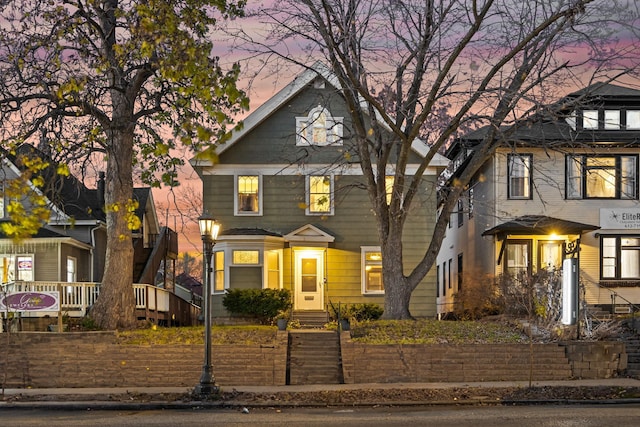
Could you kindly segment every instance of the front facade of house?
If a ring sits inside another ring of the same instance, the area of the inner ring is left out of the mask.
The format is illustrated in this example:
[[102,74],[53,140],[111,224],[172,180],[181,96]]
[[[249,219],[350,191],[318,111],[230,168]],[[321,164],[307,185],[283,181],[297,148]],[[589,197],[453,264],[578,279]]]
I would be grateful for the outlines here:
[[[221,302],[225,289],[246,288],[284,288],[292,291],[294,311],[326,311],[331,304],[375,303],[383,305],[384,285],[382,279],[380,246],[375,222],[354,147],[349,140],[350,126],[343,99],[328,75],[310,69],[304,73],[246,118],[244,129],[218,150],[219,162],[192,161],[203,182],[204,209],[212,213],[221,224],[222,231],[214,247],[213,270],[214,313],[225,313]],[[406,226],[404,245],[405,266],[414,265],[428,244],[435,213],[437,168],[433,167],[425,173],[423,191],[415,205],[419,207]],[[435,277],[429,274],[412,295],[410,310],[416,316],[435,315]],[[439,167],[445,166],[445,159],[438,157]]]
[[[629,310],[629,303],[640,304],[640,221],[638,179],[638,157],[640,153],[640,91],[610,84],[596,84],[568,96],[562,108],[556,110],[554,117],[542,116],[530,127],[514,131],[476,176],[458,204],[457,212],[452,214],[448,231],[438,258],[438,311],[443,314],[453,311],[455,295],[468,280],[491,280],[500,275],[533,274],[541,270],[561,269],[564,258],[573,257],[579,259],[580,281],[584,284],[586,303]],[[449,154],[460,165],[464,165],[465,154],[483,134],[480,130],[457,142]]]

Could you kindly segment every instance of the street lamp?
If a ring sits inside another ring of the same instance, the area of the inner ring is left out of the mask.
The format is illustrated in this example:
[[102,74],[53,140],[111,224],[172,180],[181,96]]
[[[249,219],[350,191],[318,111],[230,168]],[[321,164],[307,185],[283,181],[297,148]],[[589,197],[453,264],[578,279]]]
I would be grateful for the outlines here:
[[220,224],[208,212],[204,212],[198,219],[203,245],[203,251],[205,264],[204,287],[203,304],[204,302],[205,338],[205,345],[204,362],[202,372],[199,383],[195,388],[195,393],[202,395],[218,394],[219,389],[215,382],[211,361],[211,277],[211,271],[212,250],[218,235],[220,228]]

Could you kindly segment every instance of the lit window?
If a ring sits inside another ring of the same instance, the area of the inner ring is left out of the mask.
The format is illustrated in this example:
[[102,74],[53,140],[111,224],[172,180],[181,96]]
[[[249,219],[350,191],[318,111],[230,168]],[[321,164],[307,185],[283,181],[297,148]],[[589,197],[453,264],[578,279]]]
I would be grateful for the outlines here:
[[633,199],[637,199],[637,156],[630,155],[606,156],[592,156],[577,155],[567,156],[566,181],[568,199],[592,198]]
[[307,116],[301,117],[296,117],[296,145],[316,145],[320,146],[329,145],[342,145],[343,128],[342,123],[342,117],[332,117],[328,110],[319,105],[319,106],[311,110]]
[[608,130],[615,130],[620,129],[620,110],[605,110],[604,115],[604,128]]
[[307,176],[307,215],[329,214],[333,214],[332,185],[332,176],[322,175],[324,176]]
[[362,291],[364,294],[379,293],[384,293],[384,286],[382,272],[382,259],[381,252],[379,247],[361,247],[362,269]]
[[237,209],[236,214],[241,215],[259,215],[261,211],[261,196],[260,192],[261,182],[261,176],[255,175],[238,175],[236,178]]
[[598,110],[584,110],[583,113],[583,128],[586,129],[598,129]]
[[532,155],[508,155],[508,199],[530,199],[532,194],[531,191],[531,182],[532,176],[531,171],[532,159]]
[[392,195],[393,187],[395,179],[395,176],[385,176],[385,184],[386,198],[387,204],[390,204]]
[[214,278],[214,282],[213,286],[214,292],[223,292],[225,288],[225,276],[224,272],[225,268],[224,255],[224,251],[218,251],[214,253],[214,272],[213,276]]
[[635,130],[640,129],[640,110],[631,110],[626,112],[626,128],[629,129],[633,129]]
[[281,287],[280,274],[280,255],[279,251],[275,250],[267,251],[266,250],[265,254],[267,262],[267,287],[273,289],[278,289]]
[[504,273],[514,277],[518,277],[523,274],[527,275],[531,274],[530,268],[531,250],[531,240],[507,240],[505,254]]
[[5,216],[5,211],[4,204],[5,206],[4,199],[4,183],[0,182],[0,218],[6,217]]
[[601,237],[601,279],[640,279],[640,237],[636,236],[614,236],[610,237]]
[[255,265],[259,264],[259,251],[255,250],[233,250],[233,265]]

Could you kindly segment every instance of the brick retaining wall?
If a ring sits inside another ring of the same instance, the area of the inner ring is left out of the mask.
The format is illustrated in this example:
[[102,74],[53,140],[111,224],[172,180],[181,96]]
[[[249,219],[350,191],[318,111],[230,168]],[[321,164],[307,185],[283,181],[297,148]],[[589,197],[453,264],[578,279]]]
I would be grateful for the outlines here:
[[[534,344],[532,348],[528,344],[444,345],[370,345],[353,342],[347,332],[342,332],[341,340],[344,383],[449,382],[528,380],[531,373],[533,381],[578,378],[611,378],[626,368],[626,356],[624,344],[620,342],[584,342],[560,344]],[[198,383],[202,367],[204,349],[202,345],[119,345],[114,333],[100,332],[46,333],[22,332],[10,334],[0,334],[0,383],[6,388],[176,386],[192,387]],[[287,331],[279,331],[274,345],[216,345],[211,348],[216,382],[223,387],[239,385],[285,385],[287,375]]]
[[[45,387],[117,387],[150,386],[194,386],[199,382],[204,356],[204,345],[117,345],[115,333],[97,332],[63,333],[37,333],[24,332],[15,334],[0,334],[0,381],[6,388]],[[287,332],[278,332],[275,346],[245,345],[212,346],[212,357],[216,382],[221,385],[284,385],[286,380]]]
[[432,345],[369,345],[352,341],[348,331],[341,334],[341,345],[344,383],[444,382],[500,381],[513,380],[523,381],[566,380],[573,378],[611,378],[626,369],[626,356],[624,344],[620,342],[585,342],[565,344],[489,344],[455,345],[438,344]]

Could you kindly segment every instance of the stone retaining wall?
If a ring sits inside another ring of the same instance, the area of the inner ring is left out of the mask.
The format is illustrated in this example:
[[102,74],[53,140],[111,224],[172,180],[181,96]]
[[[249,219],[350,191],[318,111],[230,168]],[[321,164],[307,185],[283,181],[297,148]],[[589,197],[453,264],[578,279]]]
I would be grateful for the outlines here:
[[560,344],[566,348],[566,353],[572,367],[572,374],[574,378],[585,379],[611,378],[616,376],[627,368],[627,354],[625,350],[625,344],[621,342],[571,342]]

